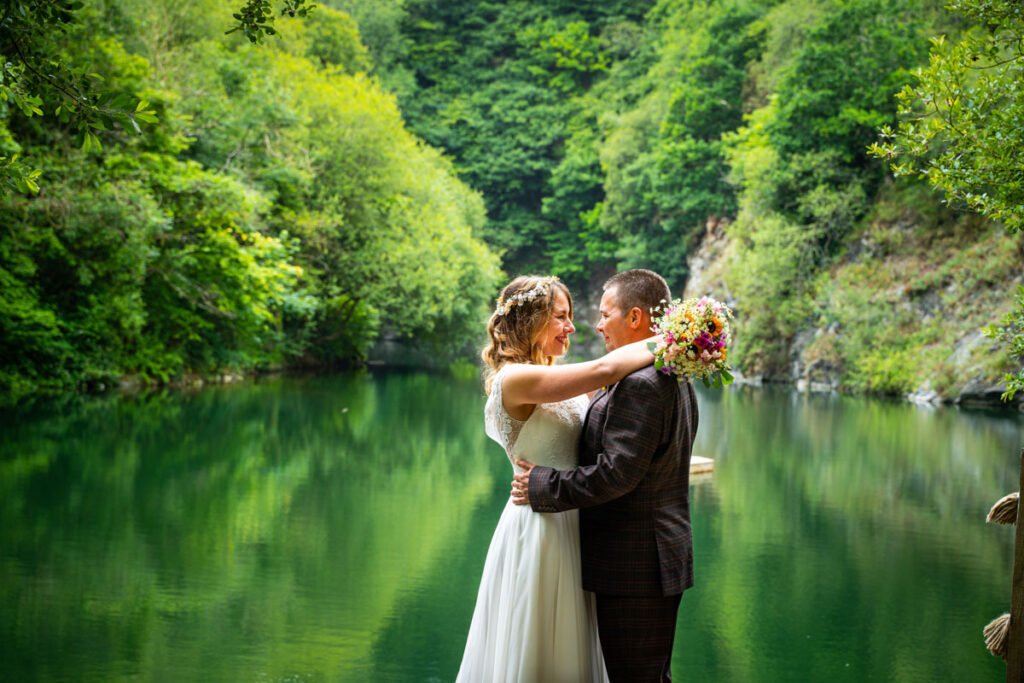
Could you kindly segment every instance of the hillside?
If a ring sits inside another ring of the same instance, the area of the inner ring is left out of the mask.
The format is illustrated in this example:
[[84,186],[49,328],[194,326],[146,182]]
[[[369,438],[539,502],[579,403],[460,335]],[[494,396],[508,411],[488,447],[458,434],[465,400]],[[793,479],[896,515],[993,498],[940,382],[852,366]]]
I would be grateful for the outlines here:
[[[938,401],[1003,393],[992,386],[1022,364],[978,332],[1011,311],[1021,274],[1021,239],[958,206],[952,207],[922,180],[893,180],[885,164],[867,151],[883,126],[898,122],[896,93],[914,81],[913,71],[928,62],[932,36],[956,37],[972,30],[971,22],[934,0],[817,0],[621,3],[508,2],[412,0],[392,3],[392,27],[402,39],[389,42],[389,67],[378,72],[384,83],[392,83],[410,128],[453,157],[460,177],[483,194],[488,214],[485,239],[501,253],[506,273],[554,272],[580,293],[585,349],[598,351],[586,329],[603,278],[616,269],[647,266],[665,275],[675,291],[707,291],[736,305],[738,366],[746,377]],[[364,22],[372,18],[354,2],[346,4]]]
[[817,276],[805,299],[783,305],[801,305],[810,313],[773,347],[750,348],[755,344],[746,338],[744,320],[754,316],[751,302],[735,295],[745,277],[741,242],[730,223],[709,224],[698,250],[688,260],[691,276],[685,288],[685,296],[713,295],[731,303],[739,320],[739,344],[747,350],[743,370],[745,382],[787,382],[808,390],[868,392],[900,395],[917,402],[933,403],[996,404],[1006,387],[1001,382],[1004,373],[1018,369],[999,344],[985,336],[980,329],[1011,310],[1013,301],[1007,293],[1024,282],[1024,241],[988,221],[941,206],[929,191],[917,185],[899,188],[891,183],[885,185],[870,213],[843,244],[839,256]]

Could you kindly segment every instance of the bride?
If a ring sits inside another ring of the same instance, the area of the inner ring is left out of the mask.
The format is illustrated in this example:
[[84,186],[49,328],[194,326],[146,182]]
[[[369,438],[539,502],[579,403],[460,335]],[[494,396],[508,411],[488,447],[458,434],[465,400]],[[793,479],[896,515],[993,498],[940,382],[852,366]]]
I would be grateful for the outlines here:
[[[580,683],[608,681],[597,633],[592,595],[581,590],[578,510],[555,513],[535,513],[528,507],[515,506],[510,499],[502,512],[489,547],[457,683],[503,682],[542,683]],[[587,394],[653,362],[644,341],[624,346],[594,361],[557,366],[552,363],[569,349],[569,335],[574,334],[572,300],[567,288],[557,278],[525,276],[516,278],[503,289],[488,324],[489,342],[482,353],[488,399],[485,408],[486,433],[503,447],[511,463],[524,460],[560,469],[574,468],[577,460],[577,443],[588,405]]]

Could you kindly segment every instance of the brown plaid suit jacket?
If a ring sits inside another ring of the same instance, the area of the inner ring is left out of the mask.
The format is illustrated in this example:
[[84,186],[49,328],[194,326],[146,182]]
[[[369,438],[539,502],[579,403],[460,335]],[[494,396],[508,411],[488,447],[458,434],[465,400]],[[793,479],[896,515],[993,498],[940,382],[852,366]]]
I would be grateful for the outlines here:
[[650,365],[629,375],[608,390],[597,392],[588,410],[579,447],[579,466],[569,471],[536,466],[529,477],[530,506],[539,513],[581,508],[580,519],[582,582],[585,590],[609,595],[666,596],[679,594],[692,585],[692,540],[689,504],[689,469],[691,450],[698,424],[697,402],[691,383],[661,374]]

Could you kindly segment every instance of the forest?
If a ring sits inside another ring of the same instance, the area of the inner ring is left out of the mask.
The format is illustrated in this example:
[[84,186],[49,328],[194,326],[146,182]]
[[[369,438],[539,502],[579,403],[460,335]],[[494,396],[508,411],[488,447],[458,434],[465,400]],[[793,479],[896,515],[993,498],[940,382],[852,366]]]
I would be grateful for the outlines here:
[[0,24],[0,390],[6,402],[41,393],[99,390],[130,381],[159,384],[232,372],[359,366],[383,340],[445,363],[473,356],[502,278],[528,272],[557,274],[586,300],[615,269],[646,266],[664,274],[676,293],[710,293],[734,306],[737,322],[735,365],[746,377],[807,382],[847,391],[953,399],[971,386],[1022,387],[1024,136],[1016,123],[1024,113],[1024,12],[1018,2],[987,0],[577,0],[331,0],[319,3],[107,0],[92,2],[8,2]]

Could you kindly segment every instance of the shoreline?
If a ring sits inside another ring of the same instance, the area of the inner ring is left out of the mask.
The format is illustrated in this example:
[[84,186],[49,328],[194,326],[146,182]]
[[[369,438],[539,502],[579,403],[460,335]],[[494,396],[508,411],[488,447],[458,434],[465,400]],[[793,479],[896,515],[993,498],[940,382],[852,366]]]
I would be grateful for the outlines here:
[[795,392],[807,394],[831,394],[863,397],[897,401],[925,407],[950,407],[1015,412],[1024,412],[1024,394],[1019,394],[1009,401],[1003,401],[1001,397],[1007,387],[999,382],[994,384],[975,381],[968,383],[958,396],[953,397],[943,396],[933,390],[919,391],[903,394],[886,394],[845,390],[842,384],[837,383],[818,382],[806,380],[777,379],[760,375],[746,376],[734,371],[735,385],[758,387],[789,387]]
[[[378,359],[357,365],[326,367],[301,366],[242,371],[236,370],[203,375],[192,373],[164,382],[147,382],[135,375],[127,375],[109,383],[53,392],[41,391],[22,395],[17,400],[0,400],[0,411],[13,411],[40,403],[57,403],[94,398],[131,398],[168,391],[192,393],[208,388],[258,381],[266,378],[324,376],[363,372],[375,374],[420,372],[435,375],[444,375],[457,380],[467,381],[480,377],[480,370],[476,363],[461,359],[445,365],[417,366],[389,363]],[[1018,394],[1010,403],[1000,400],[1005,386],[998,384],[971,383],[957,397],[944,397],[933,391],[896,395],[845,390],[841,384],[775,378],[758,375],[747,376],[735,371],[734,387],[743,387],[787,389],[796,393],[811,395],[843,395],[907,403],[923,407],[940,407],[1024,414],[1024,394]]]

